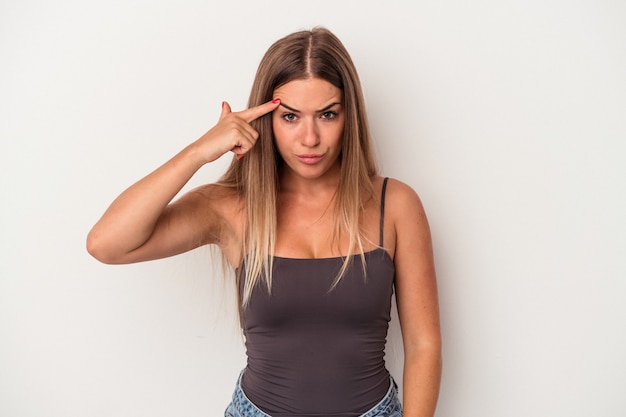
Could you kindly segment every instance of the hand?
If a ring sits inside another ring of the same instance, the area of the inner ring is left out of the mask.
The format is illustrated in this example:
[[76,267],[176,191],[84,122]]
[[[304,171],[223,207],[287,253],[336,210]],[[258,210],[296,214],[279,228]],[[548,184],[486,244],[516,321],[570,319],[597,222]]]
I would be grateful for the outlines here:
[[231,151],[236,154],[238,159],[241,159],[255,144],[259,136],[258,132],[249,123],[273,111],[279,106],[280,100],[276,99],[255,107],[238,112],[232,112],[230,106],[227,102],[223,102],[222,107],[222,112],[217,124],[200,138],[196,143],[202,149],[206,149],[200,153],[206,155],[206,162],[211,162],[217,159],[227,152]]

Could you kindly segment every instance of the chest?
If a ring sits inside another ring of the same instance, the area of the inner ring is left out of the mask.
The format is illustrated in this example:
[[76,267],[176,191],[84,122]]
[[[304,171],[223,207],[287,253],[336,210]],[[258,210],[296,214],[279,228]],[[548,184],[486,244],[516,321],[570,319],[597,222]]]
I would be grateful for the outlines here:
[[[275,255],[287,258],[326,258],[342,256],[347,254],[349,250],[349,236],[345,229],[336,230],[335,217],[342,218],[342,213],[337,214],[333,205],[313,203],[309,206],[302,204],[285,204],[280,204],[277,219]],[[374,204],[369,204],[360,211],[356,226],[362,235],[365,252],[374,249],[379,242],[380,226],[380,213]]]
[[394,278],[393,264],[385,251],[379,249],[366,253],[366,270],[357,256],[338,282],[333,286],[343,263],[343,258],[305,259],[275,258],[274,271],[271,294],[263,283],[256,287],[244,312],[245,329],[252,332],[262,329],[278,332],[287,330],[300,331],[313,328],[327,329],[332,328],[367,328],[374,323],[386,324],[389,320]]

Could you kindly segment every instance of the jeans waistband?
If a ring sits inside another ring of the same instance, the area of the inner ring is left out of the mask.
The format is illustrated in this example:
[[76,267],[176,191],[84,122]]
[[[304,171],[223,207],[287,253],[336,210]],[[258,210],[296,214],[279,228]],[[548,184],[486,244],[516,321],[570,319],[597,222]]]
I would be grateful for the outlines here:
[[[394,379],[390,375],[390,385],[388,390],[384,397],[374,406],[369,410],[358,417],[386,417],[401,416],[401,404],[398,395],[397,385]],[[239,415],[238,417],[272,417],[261,410],[247,398],[241,387],[241,379],[245,370],[240,373],[238,378],[235,390],[233,394],[232,401],[229,407],[234,407]]]

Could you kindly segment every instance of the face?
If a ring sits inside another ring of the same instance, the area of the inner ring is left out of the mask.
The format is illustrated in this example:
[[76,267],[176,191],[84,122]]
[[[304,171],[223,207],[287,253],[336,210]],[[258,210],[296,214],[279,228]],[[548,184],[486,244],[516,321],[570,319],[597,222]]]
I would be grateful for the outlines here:
[[306,179],[313,179],[331,175],[338,175],[339,161],[345,120],[342,91],[327,81],[317,78],[301,80],[296,80],[286,83],[275,90],[273,97],[281,99],[281,104],[272,114],[272,123],[276,146],[285,163],[286,174],[293,174]]

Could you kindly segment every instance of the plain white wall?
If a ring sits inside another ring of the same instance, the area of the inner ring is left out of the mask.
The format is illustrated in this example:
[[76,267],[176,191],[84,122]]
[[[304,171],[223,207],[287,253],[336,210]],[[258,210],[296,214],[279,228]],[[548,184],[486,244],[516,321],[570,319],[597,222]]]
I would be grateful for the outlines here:
[[[220,416],[245,359],[232,307],[233,290],[208,263],[211,255],[206,247],[172,259],[129,266],[104,266],[89,257],[84,248],[85,234],[116,195],[207,130],[217,119],[222,99],[240,110],[245,104],[256,66],[265,49],[281,35],[320,24],[329,27],[345,42],[357,65],[363,82],[382,173],[406,181],[419,192],[429,213],[436,251],[443,324],[445,367],[438,416],[616,416],[626,412],[625,326],[626,264],[626,167],[626,5],[610,0],[422,1],[211,2],[207,1],[0,1],[0,19],[0,415],[9,417]],[[388,352],[390,369],[400,379],[402,355],[397,322],[393,321]],[[201,170],[188,187],[217,179],[228,161],[222,160]]]

